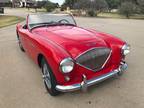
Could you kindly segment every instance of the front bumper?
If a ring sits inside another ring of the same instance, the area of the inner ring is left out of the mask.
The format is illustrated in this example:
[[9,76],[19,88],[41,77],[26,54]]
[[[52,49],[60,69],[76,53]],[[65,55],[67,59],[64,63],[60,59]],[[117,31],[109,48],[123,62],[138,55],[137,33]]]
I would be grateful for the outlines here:
[[70,85],[65,86],[63,85],[56,85],[56,90],[63,92],[68,92],[78,90],[82,89],[80,90],[86,91],[88,86],[90,86],[96,84],[105,80],[118,74],[120,75],[124,71],[126,70],[128,66],[125,62],[121,62],[120,66],[118,66],[120,67],[108,73],[98,77],[90,79],[91,80],[87,80],[85,75],[83,75],[83,78],[81,83]]

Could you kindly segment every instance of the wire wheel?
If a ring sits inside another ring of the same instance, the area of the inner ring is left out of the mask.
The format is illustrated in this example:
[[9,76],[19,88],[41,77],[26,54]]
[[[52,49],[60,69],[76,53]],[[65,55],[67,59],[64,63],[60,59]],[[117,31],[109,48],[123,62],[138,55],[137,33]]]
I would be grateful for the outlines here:
[[50,90],[51,88],[51,79],[50,75],[49,70],[46,64],[44,64],[43,67],[43,79],[46,85]]

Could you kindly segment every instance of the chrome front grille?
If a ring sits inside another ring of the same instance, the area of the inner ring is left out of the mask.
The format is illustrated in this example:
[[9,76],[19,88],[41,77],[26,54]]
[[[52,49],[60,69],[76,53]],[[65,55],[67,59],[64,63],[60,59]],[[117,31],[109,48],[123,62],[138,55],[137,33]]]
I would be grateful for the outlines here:
[[103,47],[101,48],[93,48],[83,53],[76,58],[76,60],[77,64],[78,64],[84,67],[93,71],[97,71],[103,68],[107,62],[111,55],[111,49]]

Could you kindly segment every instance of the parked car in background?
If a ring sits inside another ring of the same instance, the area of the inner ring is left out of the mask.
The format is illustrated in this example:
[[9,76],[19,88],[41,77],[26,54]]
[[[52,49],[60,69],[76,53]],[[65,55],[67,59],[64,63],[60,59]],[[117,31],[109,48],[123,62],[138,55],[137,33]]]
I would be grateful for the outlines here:
[[53,96],[57,95],[61,92],[68,92],[82,89],[80,90],[86,91],[87,87],[93,85],[109,78],[116,75],[120,75],[127,69],[127,65],[125,61],[125,57],[130,51],[130,46],[124,41],[112,35],[90,29],[85,29],[81,27],[77,26],[76,22],[72,15],[64,14],[32,14],[27,16],[26,23],[25,25],[17,24],[16,29],[19,46],[22,51],[27,53],[39,66],[42,70],[42,75],[46,89]]

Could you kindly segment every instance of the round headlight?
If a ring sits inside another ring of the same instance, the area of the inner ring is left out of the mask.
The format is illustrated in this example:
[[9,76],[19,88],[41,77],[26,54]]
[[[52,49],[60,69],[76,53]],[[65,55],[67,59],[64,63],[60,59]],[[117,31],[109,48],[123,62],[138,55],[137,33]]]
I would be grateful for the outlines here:
[[130,51],[130,46],[128,44],[124,44],[126,45],[123,45],[122,49],[122,53],[123,55],[127,55]]
[[72,71],[74,67],[74,63],[72,59],[73,58],[65,58],[65,59],[61,61],[60,66],[61,71],[64,73],[68,73]]

